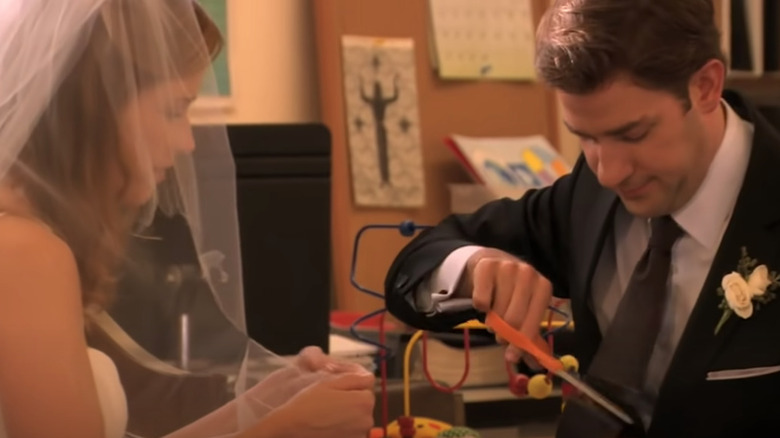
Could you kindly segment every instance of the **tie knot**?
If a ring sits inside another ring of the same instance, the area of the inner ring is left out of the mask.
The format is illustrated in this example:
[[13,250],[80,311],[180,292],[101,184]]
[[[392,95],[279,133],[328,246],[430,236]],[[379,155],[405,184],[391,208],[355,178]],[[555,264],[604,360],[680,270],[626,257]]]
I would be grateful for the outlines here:
[[649,244],[651,247],[666,251],[670,251],[677,239],[681,237],[683,233],[682,229],[671,216],[663,216],[651,219],[651,235]]

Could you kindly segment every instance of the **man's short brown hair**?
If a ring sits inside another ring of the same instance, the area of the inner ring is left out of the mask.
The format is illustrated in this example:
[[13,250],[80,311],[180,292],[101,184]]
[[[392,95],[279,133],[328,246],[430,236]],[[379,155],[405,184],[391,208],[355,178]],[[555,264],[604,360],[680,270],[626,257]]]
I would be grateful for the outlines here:
[[537,31],[536,68],[540,77],[554,88],[573,94],[584,94],[594,91],[619,75],[625,74],[638,85],[650,89],[667,91],[687,101],[689,81],[692,75],[712,59],[725,60],[720,43],[720,33],[714,21],[712,0],[557,0],[546,12]]

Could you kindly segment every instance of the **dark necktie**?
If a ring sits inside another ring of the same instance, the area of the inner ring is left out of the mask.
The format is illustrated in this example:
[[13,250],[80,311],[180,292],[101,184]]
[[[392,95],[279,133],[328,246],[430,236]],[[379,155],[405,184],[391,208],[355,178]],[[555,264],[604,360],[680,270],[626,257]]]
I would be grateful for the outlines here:
[[624,295],[588,371],[588,375],[618,386],[642,392],[648,364],[660,330],[667,302],[672,247],[682,234],[682,230],[669,215],[651,220],[651,236],[647,248],[635,268]]
[[638,422],[630,428],[606,411],[580,399],[569,400],[559,422],[556,438],[623,437],[643,437],[646,426],[640,417],[644,413],[652,411],[653,401],[643,390],[648,365],[661,327],[667,300],[672,247],[683,232],[670,216],[665,216],[651,220],[651,236],[646,250],[637,264],[612,322],[606,332],[586,376],[586,381],[626,410]]

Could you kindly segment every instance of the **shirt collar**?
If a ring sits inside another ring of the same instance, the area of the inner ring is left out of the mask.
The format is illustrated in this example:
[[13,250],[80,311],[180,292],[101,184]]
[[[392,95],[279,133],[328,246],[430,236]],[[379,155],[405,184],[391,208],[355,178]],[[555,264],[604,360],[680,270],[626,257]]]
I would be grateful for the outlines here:
[[749,160],[754,126],[737,115],[727,102],[722,102],[726,112],[726,125],[723,139],[701,185],[689,202],[671,216],[686,233],[699,243],[707,248],[711,248],[718,244],[723,230],[730,217],[740,191]]

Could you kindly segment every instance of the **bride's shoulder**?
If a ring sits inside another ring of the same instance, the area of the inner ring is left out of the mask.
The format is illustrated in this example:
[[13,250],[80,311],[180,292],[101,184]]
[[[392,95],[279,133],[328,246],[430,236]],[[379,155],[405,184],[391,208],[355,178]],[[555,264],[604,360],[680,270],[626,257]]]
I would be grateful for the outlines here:
[[14,215],[2,214],[0,218],[0,257],[5,262],[10,261],[6,256],[12,260],[14,254],[22,258],[29,255],[33,255],[35,259],[40,260],[56,258],[67,259],[73,259],[72,253],[67,244],[54,233],[44,224],[36,220]]
[[0,219],[0,297],[8,298],[10,293],[23,292],[31,298],[43,298],[51,292],[67,289],[79,295],[78,269],[72,252],[66,243],[44,225],[34,220],[10,215],[2,215]]

